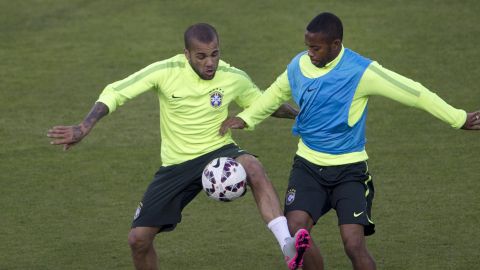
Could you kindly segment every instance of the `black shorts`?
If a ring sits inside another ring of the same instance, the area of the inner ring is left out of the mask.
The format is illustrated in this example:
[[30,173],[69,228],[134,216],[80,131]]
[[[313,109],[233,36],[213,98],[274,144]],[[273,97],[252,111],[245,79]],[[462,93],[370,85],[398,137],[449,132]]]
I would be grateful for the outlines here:
[[160,168],[156,173],[153,180],[148,187],[135,213],[132,227],[158,227],[160,231],[172,231],[181,220],[181,213],[183,209],[202,189],[201,175],[206,165],[215,158],[220,157],[229,157],[234,158],[247,153],[234,144],[229,144],[209,153],[183,163]]
[[338,166],[321,166],[314,164],[299,156],[295,156],[293,165],[290,176],[289,183],[285,198],[285,213],[295,210],[300,210],[308,212],[315,224],[320,217],[327,213],[332,208],[336,210],[339,225],[346,224],[363,224],[365,236],[373,234],[375,225],[371,220],[371,211],[374,194],[374,188],[371,176],[368,171],[368,166],[366,161]]

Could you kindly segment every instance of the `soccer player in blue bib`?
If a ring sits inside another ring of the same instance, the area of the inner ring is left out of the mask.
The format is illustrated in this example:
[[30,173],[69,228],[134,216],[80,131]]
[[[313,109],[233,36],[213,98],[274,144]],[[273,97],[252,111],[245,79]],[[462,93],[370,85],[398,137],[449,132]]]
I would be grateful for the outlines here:
[[[216,30],[209,24],[202,23],[190,26],[184,34],[185,46],[184,54],[180,54],[168,59],[154,63],[124,79],[106,86],[90,112],[80,125],[53,127],[47,135],[54,139],[51,144],[64,145],[65,150],[82,140],[102,117],[112,112],[129,100],[149,90],[157,92],[160,108],[161,158],[163,164],[155,175],[135,213],[131,230],[128,237],[133,259],[136,269],[158,269],[156,253],[153,244],[155,236],[159,233],[173,230],[180,221],[183,208],[202,190],[201,175],[204,168],[212,159],[219,157],[234,157],[246,170],[247,178],[261,215],[276,238],[284,255],[289,269],[295,269],[302,265],[303,254],[309,246],[309,232],[301,227],[291,238],[286,219],[283,215],[278,197],[260,162],[252,155],[239,148],[232,139],[231,134],[220,136],[218,132],[222,122],[227,118],[229,104],[235,102],[243,108],[247,107],[262,95],[246,73],[220,60],[219,42]],[[273,116],[288,118],[295,118],[297,111],[285,103]]]
[[[368,170],[367,161],[368,157],[365,148],[365,131],[368,97],[374,95],[380,95],[410,106],[424,110],[456,129],[480,130],[480,111],[467,113],[463,110],[454,108],[420,84],[387,69],[375,62],[343,46],[343,27],[339,18],[332,13],[321,13],[308,24],[305,34],[305,43],[308,50],[300,53],[292,59],[286,70],[265,92],[260,99],[235,117],[227,120],[223,123],[219,133],[224,134],[230,128],[253,128],[287,100],[293,99],[300,109],[293,128],[293,134],[300,137],[297,151],[291,173],[285,199],[285,211],[290,230],[295,231],[299,228],[312,228],[319,218],[333,208],[336,212],[341,235],[346,252],[352,263],[354,269],[376,269],[375,261],[367,250],[365,237],[374,233],[374,224],[371,217],[371,210],[374,193],[372,178]],[[303,270],[323,270],[323,261],[318,248],[312,241],[311,247],[305,254]]]

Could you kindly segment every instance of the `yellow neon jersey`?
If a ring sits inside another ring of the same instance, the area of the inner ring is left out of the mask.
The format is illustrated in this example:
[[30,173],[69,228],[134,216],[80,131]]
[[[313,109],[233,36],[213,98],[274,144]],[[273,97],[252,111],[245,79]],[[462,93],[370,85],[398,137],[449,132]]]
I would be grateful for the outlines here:
[[[376,95],[383,96],[409,106],[415,107],[426,111],[455,128],[459,128],[466,122],[466,112],[451,106],[419,83],[384,68],[376,62],[372,62],[365,71],[359,83],[350,107],[348,121],[349,126],[353,126],[361,117],[367,105],[369,96]],[[284,102],[291,99],[291,89],[286,70],[277,79],[251,107],[238,114],[247,124],[250,130],[262,121]],[[297,154],[316,164],[326,166],[347,164],[369,159],[366,150],[338,155],[319,152],[309,148],[299,139]],[[345,53],[343,46],[340,54],[323,68],[318,68],[312,64],[307,54],[303,55],[300,60],[301,71],[306,78],[317,78],[323,76],[333,69]]]
[[113,83],[105,87],[98,100],[108,106],[110,114],[127,101],[149,90],[157,91],[160,107],[161,158],[163,166],[177,164],[197,157],[234,142],[229,133],[224,136],[219,135],[220,124],[228,117],[228,106],[234,100],[242,109],[247,107],[261,96],[261,92],[251,80],[246,73],[220,60],[215,76],[212,80],[203,80],[193,70],[185,56],[181,54],[166,60],[154,63],[122,80]]

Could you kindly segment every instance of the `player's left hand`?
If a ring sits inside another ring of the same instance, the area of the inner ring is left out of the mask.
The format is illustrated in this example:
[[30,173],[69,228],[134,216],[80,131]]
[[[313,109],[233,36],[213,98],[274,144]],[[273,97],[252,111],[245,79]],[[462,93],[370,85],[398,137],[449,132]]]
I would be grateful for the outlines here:
[[462,127],[462,129],[469,130],[480,130],[480,111],[476,111],[476,112],[467,113],[467,118],[465,123]]
[[224,121],[223,122],[220,128],[219,133],[222,137],[223,136],[227,133],[228,129],[242,129],[246,127],[246,124],[244,120],[239,117],[232,117],[230,118],[229,118]]
[[48,137],[54,139],[50,143],[53,145],[64,145],[63,149],[66,150],[78,143],[88,134],[88,130],[81,125],[75,125],[73,126],[56,126],[50,129],[47,134]]

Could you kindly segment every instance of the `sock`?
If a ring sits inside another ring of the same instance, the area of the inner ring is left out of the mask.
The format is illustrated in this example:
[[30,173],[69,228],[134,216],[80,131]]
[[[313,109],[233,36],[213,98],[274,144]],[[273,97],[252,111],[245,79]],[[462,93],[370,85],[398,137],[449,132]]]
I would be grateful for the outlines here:
[[276,238],[279,244],[282,251],[283,251],[283,248],[286,243],[286,239],[291,238],[291,237],[290,233],[288,229],[287,220],[285,216],[280,216],[276,218],[275,218],[269,222],[267,226],[272,232]]

